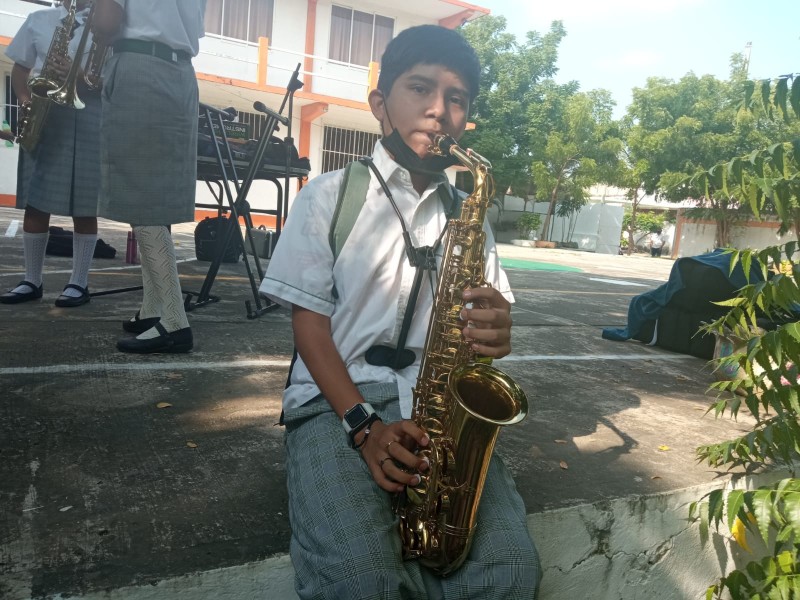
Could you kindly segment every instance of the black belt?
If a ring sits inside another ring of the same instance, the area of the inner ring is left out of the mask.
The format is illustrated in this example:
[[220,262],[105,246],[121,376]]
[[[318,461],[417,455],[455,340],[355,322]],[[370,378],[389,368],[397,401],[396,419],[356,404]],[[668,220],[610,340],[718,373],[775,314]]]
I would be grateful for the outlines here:
[[143,54],[154,56],[170,62],[190,62],[192,57],[190,53],[180,50],[175,50],[160,42],[155,42],[132,39],[122,39],[113,43],[113,49],[115,53],[128,52]]

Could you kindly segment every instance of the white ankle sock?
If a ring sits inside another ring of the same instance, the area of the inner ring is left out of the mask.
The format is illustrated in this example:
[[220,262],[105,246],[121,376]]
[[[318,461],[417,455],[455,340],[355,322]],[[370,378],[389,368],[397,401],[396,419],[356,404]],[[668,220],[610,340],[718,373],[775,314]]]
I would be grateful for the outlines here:
[[[161,316],[160,324],[169,332],[189,327],[184,307],[173,242],[170,231],[164,226],[135,226],[134,230],[139,246],[139,252],[143,274],[144,298],[152,294],[160,308],[156,316]],[[140,339],[148,339],[161,335],[154,327],[136,337]],[[140,318],[155,316],[140,314]]]
[[[97,238],[97,234],[87,234],[73,233],[73,269],[71,277],[68,283],[76,285],[86,289],[88,285],[88,278]],[[79,297],[82,293],[72,288],[66,288],[61,294],[70,297]]]
[[[49,237],[49,232],[39,233],[35,233],[23,232],[23,240],[25,263],[25,280],[38,286],[42,285],[42,274],[46,248]],[[18,286],[11,291],[18,293],[28,293],[34,291],[28,286]]]

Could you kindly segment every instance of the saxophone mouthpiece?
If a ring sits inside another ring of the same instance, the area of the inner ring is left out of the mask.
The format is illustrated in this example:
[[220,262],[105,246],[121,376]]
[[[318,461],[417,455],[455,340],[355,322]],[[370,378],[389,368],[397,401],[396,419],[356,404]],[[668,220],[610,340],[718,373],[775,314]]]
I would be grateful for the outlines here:
[[457,142],[450,136],[442,134],[437,134],[433,136],[433,141],[434,153],[449,156],[451,153],[451,149],[453,146],[457,146]]

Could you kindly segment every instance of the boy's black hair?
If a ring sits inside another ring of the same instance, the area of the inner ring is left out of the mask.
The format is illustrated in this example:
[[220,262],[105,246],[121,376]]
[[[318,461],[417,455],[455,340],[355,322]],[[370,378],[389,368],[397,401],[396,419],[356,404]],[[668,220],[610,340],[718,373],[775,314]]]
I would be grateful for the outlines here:
[[380,71],[377,87],[387,96],[397,78],[418,64],[442,65],[456,73],[463,79],[472,102],[478,94],[481,68],[480,62],[474,49],[459,32],[436,25],[420,25],[403,30],[388,43],[381,60]]

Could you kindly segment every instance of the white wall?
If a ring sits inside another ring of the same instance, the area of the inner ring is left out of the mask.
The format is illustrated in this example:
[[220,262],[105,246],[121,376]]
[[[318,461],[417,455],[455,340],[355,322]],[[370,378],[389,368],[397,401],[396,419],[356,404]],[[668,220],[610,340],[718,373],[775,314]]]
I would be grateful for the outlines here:
[[13,38],[23,23],[27,15],[32,12],[46,7],[32,3],[18,0],[0,0],[0,36]]
[[[684,221],[681,228],[678,250],[678,257],[696,256],[713,250],[715,246],[716,224],[712,223],[699,223],[688,221]],[[781,236],[777,235],[778,224],[776,222],[773,227],[756,226],[734,227],[731,232],[731,245],[736,248],[742,249],[746,248],[761,249],[768,246],[779,245],[794,240],[795,236],[791,233]]]
[[16,175],[18,151],[16,147],[8,148],[4,142],[0,142],[0,194],[5,194],[16,195]]
[[[576,242],[581,250],[607,254],[618,254],[624,208],[622,206],[596,203],[586,205],[578,212],[571,241]],[[523,210],[524,202],[521,198],[505,195],[503,212],[499,220],[504,223],[514,223]],[[568,219],[554,216],[552,220],[552,232],[551,241],[567,241],[569,223]],[[547,202],[537,202],[534,206],[529,202],[527,208],[528,213],[532,210],[541,215],[543,226],[548,204]],[[497,223],[497,208],[493,207],[488,212],[488,217],[491,223]],[[542,238],[540,225],[538,239]]]

